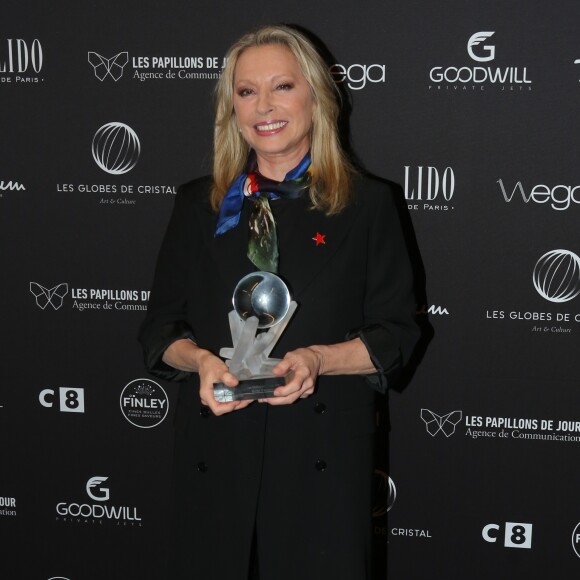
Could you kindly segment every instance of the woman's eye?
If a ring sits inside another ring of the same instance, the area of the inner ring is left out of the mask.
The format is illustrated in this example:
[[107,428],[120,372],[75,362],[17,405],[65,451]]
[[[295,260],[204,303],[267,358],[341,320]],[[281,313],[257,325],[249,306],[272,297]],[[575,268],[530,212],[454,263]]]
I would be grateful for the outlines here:
[[277,90],[287,91],[292,89],[294,85],[291,83],[283,83],[277,86]]
[[238,90],[238,94],[240,97],[244,97],[249,95],[252,94],[252,90],[247,88],[243,88]]

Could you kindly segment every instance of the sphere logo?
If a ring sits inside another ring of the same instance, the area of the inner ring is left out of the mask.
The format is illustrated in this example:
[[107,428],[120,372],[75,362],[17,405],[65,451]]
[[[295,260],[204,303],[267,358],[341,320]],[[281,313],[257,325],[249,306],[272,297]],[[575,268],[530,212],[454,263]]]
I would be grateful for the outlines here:
[[552,302],[559,303],[570,301],[580,294],[580,257],[569,250],[557,249],[544,254],[538,261],[535,266],[533,273],[533,280],[534,286],[538,293],[544,298]]
[[385,472],[376,469],[374,473],[374,503],[372,513],[372,517],[383,517],[392,508],[396,498],[396,488],[392,479]]
[[138,136],[132,128],[125,124],[118,122],[112,122],[104,125],[98,129],[94,136],[92,143],[92,154],[95,161],[102,170],[113,175],[120,175],[128,172],[136,166],[140,155],[140,142]]

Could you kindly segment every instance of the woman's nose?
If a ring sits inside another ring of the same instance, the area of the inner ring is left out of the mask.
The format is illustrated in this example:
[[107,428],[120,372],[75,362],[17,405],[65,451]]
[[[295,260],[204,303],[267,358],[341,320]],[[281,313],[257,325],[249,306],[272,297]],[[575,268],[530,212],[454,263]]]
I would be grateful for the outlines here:
[[271,100],[271,96],[269,91],[263,91],[259,93],[257,103],[257,112],[262,115],[268,114],[273,108]]

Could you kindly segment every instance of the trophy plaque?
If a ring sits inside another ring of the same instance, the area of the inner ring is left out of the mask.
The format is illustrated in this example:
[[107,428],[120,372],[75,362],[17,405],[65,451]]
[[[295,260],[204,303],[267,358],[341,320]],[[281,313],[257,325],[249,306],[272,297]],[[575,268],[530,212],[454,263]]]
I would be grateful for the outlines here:
[[250,274],[241,279],[235,288],[232,301],[234,309],[228,315],[233,347],[221,348],[219,355],[225,359],[230,372],[238,378],[239,384],[235,387],[228,387],[222,383],[214,383],[214,397],[217,402],[229,402],[239,400],[252,400],[273,397],[273,391],[278,387],[286,384],[288,376],[274,376],[271,371],[282,360],[268,357],[297,308],[297,303],[291,300],[290,293],[285,283],[277,276],[269,272],[259,271]]

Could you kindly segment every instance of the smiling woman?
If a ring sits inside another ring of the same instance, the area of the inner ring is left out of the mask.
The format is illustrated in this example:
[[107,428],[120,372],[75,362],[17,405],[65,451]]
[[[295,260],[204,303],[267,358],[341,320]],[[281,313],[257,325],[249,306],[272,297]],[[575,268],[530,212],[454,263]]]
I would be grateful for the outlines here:
[[[260,580],[363,580],[370,577],[374,409],[375,391],[384,392],[408,359],[416,338],[411,272],[392,192],[384,183],[355,173],[340,145],[338,132],[339,94],[325,63],[306,36],[287,26],[269,26],[246,35],[233,45],[217,87],[213,176],[192,181],[179,189],[172,216],[160,253],[148,311],[140,336],[149,370],[161,378],[188,381],[181,387],[175,421],[174,489],[169,579],[247,580],[250,568],[259,569]],[[232,293],[239,280],[257,269],[279,274],[300,306],[271,353],[283,359],[272,369],[273,375],[290,377],[268,399],[217,402],[213,385],[219,382],[235,391],[239,380],[217,354],[231,340],[228,319]]]
[[314,106],[314,99],[310,87],[290,50],[281,45],[267,45],[248,49],[242,53],[237,62],[234,77],[234,109],[239,128],[244,138],[256,154],[258,166],[262,175],[281,181],[290,170],[299,164],[310,148],[310,136]]

